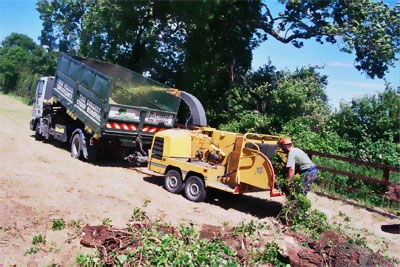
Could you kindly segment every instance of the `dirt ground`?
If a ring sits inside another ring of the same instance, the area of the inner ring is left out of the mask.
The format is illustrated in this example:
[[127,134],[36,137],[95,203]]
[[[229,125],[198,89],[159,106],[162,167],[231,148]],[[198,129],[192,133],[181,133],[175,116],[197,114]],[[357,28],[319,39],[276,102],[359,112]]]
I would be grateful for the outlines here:
[[[158,219],[174,225],[181,223],[192,223],[200,228],[203,223],[215,225],[228,224],[232,226],[253,220],[265,221],[272,224],[277,221],[273,218],[279,213],[283,197],[268,199],[262,194],[247,196],[235,196],[210,190],[206,203],[196,203],[186,200],[183,196],[169,193],[164,189],[162,177],[150,175],[145,169],[135,170],[129,168],[125,162],[102,160],[94,164],[72,159],[68,147],[52,142],[39,142],[34,139],[33,132],[29,130],[31,108],[8,96],[0,95],[0,265],[35,266],[58,264],[68,266],[75,265],[75,257],[80,253],[90,253],[96,251],[81,246],[72,226],[60,231],[52,231],[53,219],[63,219],[67,224],[74,220],[83,224],[100,225],[105,220],[115,227],[125,227],[135,207],[141,207],[144,201],[149,200],[148,206],[144,209],[152,220]],[[333,223],[343,223],[343,228],[351,234],[366,236],[368,244],[372,249],[390,257],[396,257],[399,250],[398,236],[380,231],[380,225],[398,224],[400,219],[393,219],[311,193],[310,198],[314,207],[326,213]],[[41,245],[37,254],[29,254],[33,237],[40,234],[46,238],[46,245]],[[349,216],[350,221],[346,222],[338,215],[339,211]]]

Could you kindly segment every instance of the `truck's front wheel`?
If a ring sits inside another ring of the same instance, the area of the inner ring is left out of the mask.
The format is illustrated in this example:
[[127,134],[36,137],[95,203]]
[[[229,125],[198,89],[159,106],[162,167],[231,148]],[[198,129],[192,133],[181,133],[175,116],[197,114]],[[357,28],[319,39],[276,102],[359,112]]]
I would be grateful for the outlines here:
[[43,140],[43,136],[40,134],[39,123],[37,123],[35,127],[35,140],[39,141]]
[[192,176],[188,178],[188,179],[185,183],[185,194],[188,199],[192,201],[197,202],[203,201],[206,197],[206,192],[204,183],[202,179],[196,176]]
[[165,187],[169,192],[174,193],[178,193],[182,192],[183,188],[183,184],[181,174],[176,170],[170,170],[166,173],[165,178]]
[[81,139],[79,133],[78,133],[74,135],[71,142],[71,156],[78,159],[80,158],[82,153],[81,154],[82,146]]

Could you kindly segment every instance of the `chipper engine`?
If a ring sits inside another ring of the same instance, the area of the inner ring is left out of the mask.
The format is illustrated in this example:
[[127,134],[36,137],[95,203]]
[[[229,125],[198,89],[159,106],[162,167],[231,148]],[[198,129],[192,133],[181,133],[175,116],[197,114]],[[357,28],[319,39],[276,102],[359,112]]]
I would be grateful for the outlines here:
[[165,188],[171,193],[180,193],[184,190],[186,196],[189,200],[197,202],[202,201],[206,198],[206,188],[210,187],[236,194],[240,194],[248,192],[269,191],[271,196],[281,196],[280,192],[274,190],[274,170],[270,160],[278,151],[277,143],[280,137],[275,136],[249,133],[243,134],[222,131],[207,127],[198,127],[194,130],[178,129],[171,129],[159,132],[155,136],[149,155],[148,168],[153,171],[165,175]]

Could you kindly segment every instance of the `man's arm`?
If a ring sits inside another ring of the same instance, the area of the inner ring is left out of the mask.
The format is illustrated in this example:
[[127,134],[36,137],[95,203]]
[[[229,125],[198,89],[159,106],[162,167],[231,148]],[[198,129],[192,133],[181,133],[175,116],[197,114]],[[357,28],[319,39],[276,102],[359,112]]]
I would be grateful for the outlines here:
[[295,172],[295,166],[293,166],[289,168],[288,177],[289,183],[290,185],[293,176]]

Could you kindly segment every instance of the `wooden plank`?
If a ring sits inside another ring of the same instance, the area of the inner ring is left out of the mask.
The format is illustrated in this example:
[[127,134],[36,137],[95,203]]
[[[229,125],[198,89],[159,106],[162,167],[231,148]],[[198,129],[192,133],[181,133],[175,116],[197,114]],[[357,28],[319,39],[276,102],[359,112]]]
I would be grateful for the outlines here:
[[357,164],[374,167],[380,169],[393,171],[400,172],[400,168],[398,167],[390,166],[377,163],[373,163],[361,161],[359,160],[351,159],[343,157],[315,151],[303,149],[303,151],[311,155],[323,156],[321,157],[331,158]]
[[340,174],[345,176],[352,177],[366,181],[374,183],[376,183],[384,185],[388,185],[389,183],[389,182],[384,180],[380,180],[366,176],[358,174],[348,172],[334,169],[326,167],[320,166],[316,167],[320,170],[325,171],[331,172],[333,173]]

